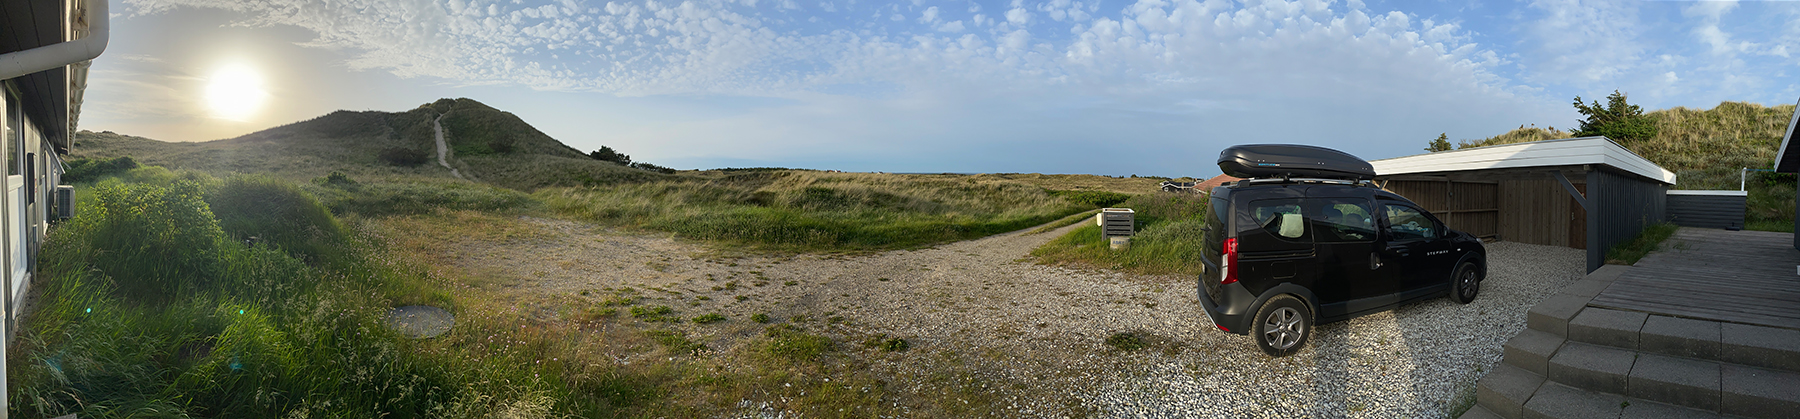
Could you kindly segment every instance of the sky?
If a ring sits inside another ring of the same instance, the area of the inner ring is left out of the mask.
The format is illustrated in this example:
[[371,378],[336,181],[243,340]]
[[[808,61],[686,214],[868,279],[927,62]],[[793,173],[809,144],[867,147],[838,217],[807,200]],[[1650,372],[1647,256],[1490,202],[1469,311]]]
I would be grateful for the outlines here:
[[747,0],[725,1],[450,0],[125,0],[112,6],[112,43],[91,68],[80,126],[176,142],[225,139],[342,110],[403,111],[445,97],[467,97],[515,114],[556,139],[584,151],[610,146],[639,160],[681,169],[787,167],[853,171],[1212,176],[1219,150],[1238,143],[1298,143],[1336,148],[1370,160],[1417,154],[1442,132],[1454,140],[1486,138],[1525,125],[1571,128],[1579,123],[1571,99],[1602,100],[1616,89],[1647,110],[1682,106],[1707,110],[1726,100],[1776,105],[1800,101],[1800,1],[1257,1],[1113,0],[987,1]]

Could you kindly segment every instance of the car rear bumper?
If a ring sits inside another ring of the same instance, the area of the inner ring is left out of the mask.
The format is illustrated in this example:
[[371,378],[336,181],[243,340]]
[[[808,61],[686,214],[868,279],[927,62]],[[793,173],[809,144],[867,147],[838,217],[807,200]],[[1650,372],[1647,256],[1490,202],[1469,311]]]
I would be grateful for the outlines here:
[[1198,281],[1205,281],[1209,279],[1202,276],[1197,281],[1197,290],[1198,298],[1206,314],[1213,323],[1224,331],[1242,335],[1247,335],[1252,316],[1251,309],[1257,297],[1248,292],[1241,284],[1237,283],[1219,285],[1220,297],[1217,302],[1206,291],[1206,287]]

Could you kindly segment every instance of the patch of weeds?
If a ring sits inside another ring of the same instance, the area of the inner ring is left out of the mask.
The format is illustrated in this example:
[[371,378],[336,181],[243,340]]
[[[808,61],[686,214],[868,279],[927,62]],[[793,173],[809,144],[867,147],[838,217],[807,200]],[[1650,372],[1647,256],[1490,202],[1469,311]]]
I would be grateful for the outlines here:
[[751,297],[743,295],[739,295],[735,297],[736,300],[740,302],[748,300]]
[[583,309],[581,319],[585,321],[594,321],[599,319],[612,317],[617,314],[617,309],[608,307],[588,307]]
[[634,306],[630,308],[630,313],[634,317],[647,322],[672,322],[679,323],[681,319],[673,315],[674,310],[667,306],[659,306],[654,307]]
[[1130,332],[1118,332],[1105,339],[1105,344],[1115,349],[1122,351],[1134,351],[1142,349],[1147,346],[1143,339],[1135,334]]
[[648,330],[643,333],[670,351],[678,353],[697,354],[706,349],[705,345],[689,340],[684,333],[678,330]]
[[790,322],[797,323],[804,323],[810,321],[809,317],[803,314],[799,315],[795,315],[790,318]]
[[789,280],[784,283],[784,285],[788,286],[792,286],[797,285],[800,283],[797,281]]
[[769,354],[791,361],[813,361],[832,349],[833,343],[830,338],[806,333],[798,328],[788,325],[777,325],[765,328],[765,335],[769,340],[765,347]]
[[725,321],[726,317],[718,313],[709,313],[704,315],[698,316],[693,318],[692,321],[697,324],[710,324]]
[[827,319],[828,323],[832,324],[836,324],[843,323],[845,319],[840,316],[832,316]]
[[767,285],[768,283],[764,281],[757,281],[752,284],[757,287],[762,287]]
[[765,324],[770,322],[770,317],[765,313],[757,313],[751,316],[751,320],[758,323],[763,323]]
[[883,282],[890,281],[890,278],[882,277],[881,278],[877,278],[877,280]]
[[698,300],[705,301],[710,300],[712,299],[708,296],[700,295],[702,296],[696,296],[695,299]]
[[738,287],[738,281],[730,281],[725,284],[723,288],[724,291],[735,291]]
[[899,338],[889,338],[884,334],[880,334],[865,340],[864,346],[879,349],[883,351],[890,352],[904,351],[910,348],[910,344],[906,340]]

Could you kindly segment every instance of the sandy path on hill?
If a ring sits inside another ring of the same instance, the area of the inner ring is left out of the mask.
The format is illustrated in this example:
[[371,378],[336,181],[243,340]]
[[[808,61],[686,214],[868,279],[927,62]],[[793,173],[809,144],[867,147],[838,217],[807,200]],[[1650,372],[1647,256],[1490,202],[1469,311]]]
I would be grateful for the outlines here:
[[450,170],[453,176],[459,179],[464,179],[457,169],[450,166],[447,161],[448,148],[446,144],[444,131],[441,125],[441,119],[448,114],[444,114],[434,119],[434,125],[436,148],[438,160],[440,165]]

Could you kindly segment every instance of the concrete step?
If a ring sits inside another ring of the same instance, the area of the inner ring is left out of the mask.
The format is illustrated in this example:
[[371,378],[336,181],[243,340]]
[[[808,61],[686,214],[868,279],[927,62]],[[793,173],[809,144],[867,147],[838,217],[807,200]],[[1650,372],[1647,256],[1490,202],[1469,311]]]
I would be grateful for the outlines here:
[[1720,377],[1722,364],[1716,362],[1653,354],[1639,354],[1629,376],[1627,395],[1637,398],[1715,412],[1720,410]]
[[1541,376],[1546,376],[1548,361],[1566,340],[1548,332],[1528,328],[1523,330],[1517,335],[1507,341],[1503,346],[1503,363],[1512,365]]
[[1472,407],[1467,411],[1456,418],[1458,419],[1502,419],[1502,417],[1478,405]]
[[1785,329],[1729,323],[1721,323],[1721,329],[1719,361],[1749,366],[1793,372],[1800,372],[1800,330]]
[[1648,317],[1647,313],[1616,310],[1596,307],[1586,307],[1567,324],[1568,340],[1631,350],[1637,350],[1640,333]]
[[1624,396],[1576,388],[1554,382],[1547,382],[1538,391],[1522,408],[1526,419],[1571,419],[1614,418],[1619,416],[1627,404]]
[[1584,307],[1592,298],[1572,295],[1555,295],[1545,299],[1527,311],[1527,328],[1548,332],[1559,337],[1566,337],[1568,324]]
[[1768,369],[1726,363],[1720,365],[1720,395],[1721,413],[1754,418],[1800,418],[1800,374],[1792,371]]
[[1523,417],[1521,406],[1526,403],[1545,381],[1545,377],[1502,361],[1477,383],[1477,405],[1502,418],[1511,419],[1519,419]]
[[1622,410],[1619,417],[1623,419],[1723,419],[1725,416],[1715,412],[1672,405],[1634,398],[1626,398],[1626,405]]
[[1611,347],[1575,342],[1566,342],[1549,361],[1546,378],[1567,385],[1595,391],[1617,394],[1626,394],[1628,389],[1628,377],[1639,355],[1633,351]]

